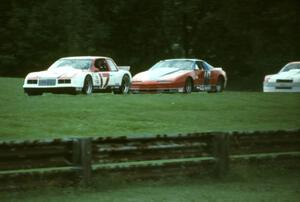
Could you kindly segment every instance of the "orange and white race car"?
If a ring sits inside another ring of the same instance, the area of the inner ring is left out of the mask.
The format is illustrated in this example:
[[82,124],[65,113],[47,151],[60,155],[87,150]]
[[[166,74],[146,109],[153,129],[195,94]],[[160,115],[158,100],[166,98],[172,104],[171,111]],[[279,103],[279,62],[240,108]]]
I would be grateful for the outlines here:
[[46,92],[57,93],[73,93],[71,94],[82,93],[87,95],[97,90],[111,90],[116,93],[121,93],[125,94],[128,93],[132,76],[129,71],[130,67],[128,66],[117,66],[111,58],[99,56],[81,56],[79,57],[68,57],[62,58],[53,63],[47,70],[43,71],[30,73],[26,76],[23,87],[25,92],[29,95],[40,95]]
[[177,92],[190,93],[194,91],[222,92],[226,86],[227,82],[227,77],[225,72],[221,67],[217,68],[212,66],[203,60],[195,59],[169,59],[160,61],[153,66],[148,70],[137,74],[133,77],[131,86],[131,90],[133,93],[138,92]]

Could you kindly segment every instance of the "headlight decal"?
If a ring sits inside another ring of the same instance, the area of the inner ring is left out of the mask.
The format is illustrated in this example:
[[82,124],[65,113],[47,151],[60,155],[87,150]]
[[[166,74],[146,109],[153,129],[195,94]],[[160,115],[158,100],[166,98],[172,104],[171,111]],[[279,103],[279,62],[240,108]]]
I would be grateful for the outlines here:
[[27,82],[27,84],[37,84],[38,80],[37,82],[37,79],[28,79]]
[[71,83],[71,79],[59,79],[58,82],[58,84],[70,84]]

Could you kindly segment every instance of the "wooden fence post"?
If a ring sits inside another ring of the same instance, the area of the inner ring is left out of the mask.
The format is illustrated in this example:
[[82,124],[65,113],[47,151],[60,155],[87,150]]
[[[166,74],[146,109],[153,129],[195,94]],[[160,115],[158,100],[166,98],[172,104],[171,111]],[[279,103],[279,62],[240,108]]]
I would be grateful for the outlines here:
[[78,139],[74,141],[73,148],[73,161],[74,165],[78,166],[80,170],[81,174],[82,182],[85,186],[90,184],[91,180],[92,168],[91,164],[92,158],[92,143],[91,138],[81,138],[83,139]]
[[216,159],[215,172],[216,177],[220,178],[224,177],[227,173],[229,169],[229,135],[221,133],[217,133],[215,134],[214,135],[214,144],[213,142],[214,148],[214,155]]
[[79,139],[74,139],[73,142],[72,157],[72,162],[75,167],[80,167],[80,158],[81,154],[79,153],[81,153],[80,148],[81,150],[80,145]]

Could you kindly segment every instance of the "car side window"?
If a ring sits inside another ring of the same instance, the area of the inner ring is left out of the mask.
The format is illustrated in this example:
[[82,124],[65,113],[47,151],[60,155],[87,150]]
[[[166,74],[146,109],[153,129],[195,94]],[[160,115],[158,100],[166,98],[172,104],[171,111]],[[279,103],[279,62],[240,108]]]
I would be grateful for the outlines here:
[[97,59],[95,62],[95,67],[101,72],[109,71],[109,69],[107,64],[105,60],[103,59]]
[[118,69],[114,62],[109,59],[108,58],[107,62],[109,66],[111,71],[117,71]]
[[201,70],[205,70],[204,66],[202,61],[197,61],[196,63],[200,71]]

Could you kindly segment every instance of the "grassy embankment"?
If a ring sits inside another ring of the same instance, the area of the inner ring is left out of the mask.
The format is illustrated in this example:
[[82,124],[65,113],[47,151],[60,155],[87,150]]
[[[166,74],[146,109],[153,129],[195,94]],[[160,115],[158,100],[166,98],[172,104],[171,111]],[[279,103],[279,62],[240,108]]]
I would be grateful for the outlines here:
[[[38,97],[29,97],[23,94],[22,87],[22,79],[16,79],[0,78],[1,106],[0,125],[1,129],[0,140],[46,139],[50,138],[84,136],[133,135],[174,134],[201,131],[214,131],[288,129],[299,128],[300,124],[300,94],[266,94],[258,92],[227,92],[220,94],[194,93],[190,95],[174,94],[134,95],[119,96],[108,94],[95,94],[91,96],[78,96],[46,94]],[[204,177],[164,179],[159,181],[126,182],[119,179],[113,179],[107,182],[99,180],[100,184],[87,189],[73,187],[61,188],[41,188],[37,190],[10,192],[0,192],[0,200],[4,202],[9,201],[52,201],[59,202],[72,201],[76,202],[89,201],[189,201],[299,201],[300,176],[297,167],[298,163],[292,163],[296,168],[290,168],[284,164],[277,166],[262,167],[243,165],[232,168],[230,176],[223,180],[218,180]]]
[[23,79],[0,78],[0,129],[0,141],[12,140],[41,139],[68,137],[93,136],[138,135],[171,134],[206,131],[261,130],[293,129],[300,127],[300,94],[267,94],[259,92],[225,92],[220,94],[194,93],[189,95],[177,94],[161,94],[115,95],[107,93],[103,94],[98,93],[91,96],[77,95],[78,96],[66,95],[44,94],[43,96],[29,97],[23,93],[22,85]]

